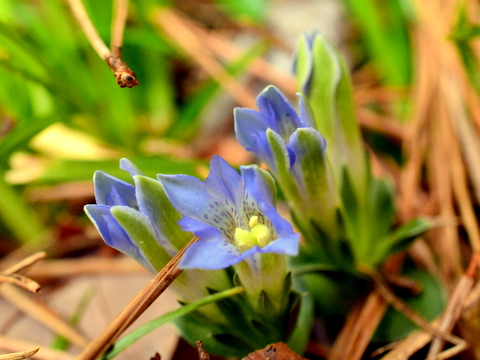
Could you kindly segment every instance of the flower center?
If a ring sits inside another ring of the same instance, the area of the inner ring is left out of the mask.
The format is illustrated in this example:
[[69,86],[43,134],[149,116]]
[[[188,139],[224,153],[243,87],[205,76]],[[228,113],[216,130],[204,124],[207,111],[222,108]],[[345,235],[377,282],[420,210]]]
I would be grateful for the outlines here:
[[267,245],[271,240],[271,232],[267,226],[258,222],[258,216],[252,216],[249,221],[250,230],[245,230],[237,227],[234,234],[235,244],[242,252],[254,247],[254,246],[258,246],[262,247]]

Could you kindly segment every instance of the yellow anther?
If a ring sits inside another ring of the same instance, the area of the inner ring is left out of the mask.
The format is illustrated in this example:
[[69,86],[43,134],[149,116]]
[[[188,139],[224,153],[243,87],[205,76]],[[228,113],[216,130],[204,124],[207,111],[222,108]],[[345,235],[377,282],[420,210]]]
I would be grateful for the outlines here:
[[258,223],[258,216],[252,216],[249,221],[249,225],[251,229],[252,228],[255,227]]

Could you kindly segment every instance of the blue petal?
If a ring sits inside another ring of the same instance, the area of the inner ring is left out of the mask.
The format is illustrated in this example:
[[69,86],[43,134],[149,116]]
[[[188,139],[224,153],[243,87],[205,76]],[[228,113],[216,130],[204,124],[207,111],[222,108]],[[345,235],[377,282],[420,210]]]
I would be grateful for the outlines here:
[[302,125],[302,127],[315,127],[315,122],[313,112],[308,101],[303,94],[297,94],[298,100],[299,98],[299,103],[298,107],[299,107],[300,118]]
[[129,160],[125,158],[121,158],[123,159],[120,159],[120,169],[121,169],[128,172],[132,177],[136,175],[143,175],[142,171],[134,164]]
[[255,165],[251,165],[249,166],[241,166],[241,173],[245,182],[245,194],[254,199],[256,199],[260,210],[264,211],[273,209],[276,212],[275,206],[276,202],[276,190],[275,183],[272,176],[267,172],[259,168]]
[[96,171],[94,175],[95,195],[97,204],[110,206],[121,205],[129,206],[135,208],[137,207],[137,203],[135,195],[135,187],[128,183],[118,179],[101,171]]
[[[234,111],[236,137],[245,149],[252,152],[262,161],[266,163],[269,167],[273,167],[273,155],[266,138],[266,130],[271,127],[276,127],[275,124],[274,119],[267,119],[255,110],[242,108],[236,108]],[[274,122],[271,125],[270,122]]]
[[200,269],[224,269],[238,262],[239,250],[221,235],[217,237],[212,237],[201,239],[189,247],[183,257],[178,268],[189,269],[195,268]]
[[196,219],[221,230],[226,237],[231,237],[238,223],[242,221],[240,212],[237,210],[243,199],[243,182],[241,176],[222,159],[218,158],[213,158],[209,178],[204,182],[194,177],[183,175],[158,175],[159,180],[163,185],[169,199],[175,208],[183,215],[191,218]]
[[257,98],[257,105],[261,113],[266,117],[275,121],[275,125],[270,127],[285,139],[287,139],[295,129],[302,126],[302,124],[296,112],[282,93],[274,86],[268,86]]
[[84,209],[86,213],[99,232],[106,244],[114,248],[139,262],[142,266],[151,271],[155,272],[152,267],[141,252],[137,246],[127,234],[110,212],[110,207],[103,205],[86,205]]
[[294,256],[298,255],[299,249],[300,234],[296,233],[291,233],[288,235],[280,238],[270,243],[264,247],[260,248],[260,252],[265,253],[274,253],[283,254],[287,255]]
[[[240,206],[243,192],[243,185],[242,178],[238,172],[219,156],[213,156],[210,163],[210,172],[205,182],[208,193],[211,197],[221,201],[223,197],[234,202],[234,206]],[[220,194],[224,196],[219,196]]]
[[255,138],[252,137],[253,134],[262,134],[270,127],[275,126],[274,122],[270,123],[268,122],[274,119],[268,119],[261,115],[259,112],[252,109],[244,108],[235,108],[234,111],[235,125],[235,129],[236,135],[239,141],[246,149],[250,151],[258,146]]
[[208,213],[210,208],[209,207],[210,199],[207,192],[205,183],[199,179],[192,176],[184,175],[169,175],[157,174],[158,179],[163,185],[168,198],[177,211],[183,215],[198,219],[202,217],[202,214]]

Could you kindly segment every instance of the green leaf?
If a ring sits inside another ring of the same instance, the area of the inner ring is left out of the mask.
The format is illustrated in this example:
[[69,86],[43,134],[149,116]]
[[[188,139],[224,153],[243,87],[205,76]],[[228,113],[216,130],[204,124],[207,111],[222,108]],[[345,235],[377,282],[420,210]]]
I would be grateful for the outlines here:
[[[424,270],[412,269],[408,269],[404,275],[418,282],[422,289],[421,294],[408,296],[405,301],[410,308],[430,321],[441,314],[446,304],[445,296],[445,292],[440,281]],[[419,327],[404,315],[392,308],[389,308],[377,329],[374,336],[374,340],[389,343],[404,337]]]
[[134,343],[145,336],[152,331],[165,324],[188,314],[204,305],[233,296],[242,292],[242,288],[237,287],[220,292],[206,297],[194,303],[183,306],[180,308],[164,315],[160,316],[135,330],[130,333],[115,343],[103,357],[104,360],[111,360]]
[[277,180],[280,184],[283,192],[290,202],[298,203],[301,201],[301,196],[297,185],[290,172],[290,161],[288,151],[285,142],[278,133],[269,128],[266,132],[268,142],[270,146],[275,163],[277,176]]
[[265,20],[265,16],[267,5],[267,0],[215,0],[219,7],[223,9],[225,12],[227,14],[237,21],[243,22],[247,21],[252,22],[259,24]]
[[402,5],[402,0],[388,0],[384,1],[368,0],[347,0],[346,3],[352,15],[360,27],[360,31],[364,36],[367,47],[372,57],[376,62],[387,83],[394,85],[405,85],[410,83],[412,72],[412,58],[408,27],[408,20]]
[[50,237],[47,229],[32,208],[21,196],[17,191],[4,180],[4,173],[0,172],[0,217],[3,223],[5,224],[21,243],[26,244],[35,248],[47,246]]
[[425,218],[417,218],[398,228],[393,232],[386,236],[380,241],[376,245],[372,250],[370,258],[370,264],[378,264],[392,254],[405,248],[417,237],[433,227],[434,223],[430,220]]
[[372,178],[369,188],[367,208],[367,219],[369,232],[369,236],[371,243],[366,251],[367,252],[361,255],[364,260],[368,260],[370,252],[378,246],[378,242],[380,242],[390,230],[392,226],[395,214],[394,197],[393,189],[391,183],[386,179],[378,179]]
[[290,349],[299,354],[303,354],[307,347],[314,321],[314,303],[312,295],[308,292],[306,287],[302,281],[298,280],[296,283],[296,287],[300,292],[300,299],[298,313],[294,326],[286,342]]

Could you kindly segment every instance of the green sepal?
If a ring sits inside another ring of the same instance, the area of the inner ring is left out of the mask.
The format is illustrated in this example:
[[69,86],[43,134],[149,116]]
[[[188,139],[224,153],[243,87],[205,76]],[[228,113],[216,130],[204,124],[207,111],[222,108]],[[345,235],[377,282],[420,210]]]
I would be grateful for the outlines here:
[[186,244],[193,236],[191,233],[183,231],[178,223],[182,216],[173,206],[170,202],[161,183],[154,179],[141,175],[137,175],[133,177],[136,188],[136,197],[141,197],[143,201],[139,202],[141,207],[140,210],[145,213],[157,215],[150,218],[152,222],[159,234],[163,234],[164,238],[162,244],[172,256]]
[[290,202],[297,203],[302,200],[296,181],[292,176],[290,172],[290,159],[287,147],[284,139],[276,132],[269,128],[266,132],[266,136],[275,162],[277,177],[284,194]]
[[[196,341],[202,340],[205,350],[209,353],[221,356],[238,358],[242,358],[252,351],[256,350],[256,346],[247,343],[243,340],[230,335],[222,329],[216,327],[214,323],[198,319],[188,314],[176,320],[175,323],[183,338],[192,345],[195,345]],[[236,340],[233,342],[230,340]]]
[[111,206],[111,212],[114,217],[142,252],[153,268],[157,271],[161,270],[171,258],[167,251],[159,244],[156,237],[150,221],[147,216],[136,210],[127,206]]
[[302,92],[307,88],[310,80],[310,76],[313,65],[313,59],[311,55],[311,51],[308,40],[307,35],[302,35],[297,45],[295,56],[295,69],[297,84],[297,89]]

